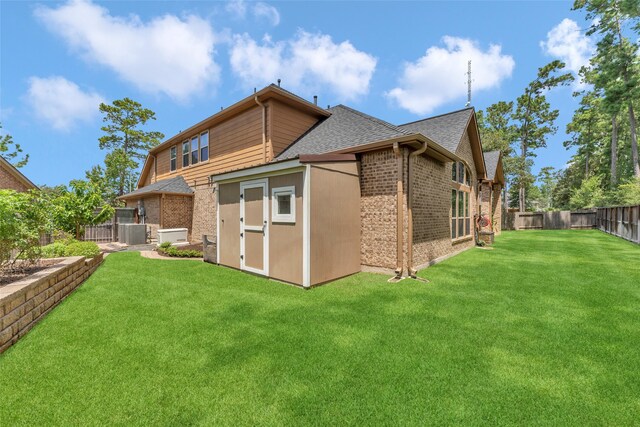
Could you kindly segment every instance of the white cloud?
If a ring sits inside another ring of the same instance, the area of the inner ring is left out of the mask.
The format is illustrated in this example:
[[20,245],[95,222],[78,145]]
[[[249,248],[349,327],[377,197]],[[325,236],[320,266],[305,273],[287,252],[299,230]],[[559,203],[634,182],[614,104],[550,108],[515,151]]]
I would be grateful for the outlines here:
[[[251,13],[256,20],[260,20],[263,19],[269,22],[271,25],[276,26],[280,23],[280,15],[276,7],[270,5],[264,2],[255,2],[250,8]],[[238,19],[245,19],[249,9],[245,0],[231,0],[226,3],[225,10],[235,18]]]
[[141,90],[150,93],[163,93],[177,100],[183,100],[218,81],[220,72],[213,58],[215,37],[212,29],[206,21],[196,16],[190,15],[180,18],[169,14],[155,18],[145,24],[138,16],[120,17],[112,16],[107,9],[85,0],[72,0],[58,8],[38,7],[35,14],[53,32],[63,38],[72,49],[79,53],[88,61],[100,64],[112,70],[124,80],[133,84]]
[[255,87],[274,82],[280,77],[283,81],[283,86],[307,95],[324,87],[343,100],[351,100],[368,93],[371,79],[378,60],[370,54],[357,50],[348,40],[335,44],[329,35],[313,34],[300,30],[292,40],[273,42],[268,35],[263,38],[262,43],[258,43],[247,34],[235,36],[230,53],[230,62],[233,70],[246,87]]
[[502,54],[501,45],[490,45],[488,50],[482,51],[477,42],[468,39],[446,36],[443,39],[444,47],[432,46],[415,62],[405,63],[397,87],[388,92],[387,96],[397,102],[403,108],[416,114],[427,114],[445,103],[455,100],[463,100],[467,92],[467,88],[465,83],[468,59],[472,61],[473,92],[476,92],[498,87],[504,79],[510,77],[515,66],[515,62],[511,56]]
[[[564,62],[567,68],[577,76],[581,67],[589,64],[589,60],[594,51],[594,46],[592,41],[589,37],[582,33],[580,28],[576,22],[570,19],[566,18],[547,33],[547,40],[539,42],[541,47],[547,55],[558,58]],[[579,87],[580,83],[577,78],[576,83]]]
[[100,103],[105,101],[100,95],[92,91],[84,91],[76,84],[60,76],[52,76],[47,78],[33,77],[29,78],[29,86],[26,99],[35,112],[37,116],[49,123],[56,130],[69,130],[78,122],[83,122],[91,121],[99,112],[98,108]]
[[267,20],[271,25],[276,26],[280,23],[280,14],[276,8],[268,4],[261,2],[255,4],[253,9],[253,13],[256,18],[263,18]]
[[227,3],[225,7],[226,11],[238,18],[243,19],[246,15],[246,10],[247,12],[246,4],[244,0],[232,0]]

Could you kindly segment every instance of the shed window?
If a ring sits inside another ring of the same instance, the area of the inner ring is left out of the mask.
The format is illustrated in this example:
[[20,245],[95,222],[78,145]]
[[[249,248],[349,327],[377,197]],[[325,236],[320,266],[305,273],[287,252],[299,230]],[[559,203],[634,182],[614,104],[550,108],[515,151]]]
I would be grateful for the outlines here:
[[199,149],[198,144],[198,136],[194,136],[191,140],[191,164],[194,165],[198,163],[198,157],[199,159],[198,153]]
[[170,149],[170,171],[175,171],[177,167],[177,147],[173,145]]
[[208,132],[205,132],[200,135],[200,161],[203,162],[208,160],[209,156],[209,137]]
[[182,144],[182,166],[183,168],[189,166],[189,162],[190,150],[189,141],[184,141]]
[[272,188],[272,221],[276,222],[295,223],[295,186],[290,186],[286,187]]

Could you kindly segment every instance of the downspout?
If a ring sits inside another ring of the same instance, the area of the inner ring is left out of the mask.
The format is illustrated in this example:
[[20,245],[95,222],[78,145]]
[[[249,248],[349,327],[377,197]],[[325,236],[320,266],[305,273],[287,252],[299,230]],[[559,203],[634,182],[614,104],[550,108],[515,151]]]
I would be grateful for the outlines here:
[[401,278],[403,271],[403,224],[404,220],[403,211],[403,162],[402,153],[397,142],[393,143],[393,150],[395,154],[397,163],[397,201],[396,199],[397,210],[397,263],[395,271],[396,278]]
[[261,107],[262,107],[262,138],[263,158],[263,162],[267,164],[267,155],[266,132],[266,106],[262,103],[259,100],[257,95],[255,95],[254,98],[255,102]]
[[425,152],[427,148],[427,142],[425,141],[421,148],[412,152],[409,154],[407,175],[408,181],[408,200],[407,204],[408,208],[408,252],[407,261],[408,275],[415,279],[417,271],[413,269],[413,218],[412,213],[413,195],[412,163],[412,159],[414,159]]

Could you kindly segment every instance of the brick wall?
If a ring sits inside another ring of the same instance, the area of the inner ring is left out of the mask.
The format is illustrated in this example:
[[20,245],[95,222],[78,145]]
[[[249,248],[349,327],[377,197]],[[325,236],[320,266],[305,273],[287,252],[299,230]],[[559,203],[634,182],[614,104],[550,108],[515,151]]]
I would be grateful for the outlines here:
[[[492,189],[491,184],[487,182],[483,182],[480,188],[480,213],[485,216],[491,219],[493,214],[492,197],[493,190]],[[483,231],[492,231],[492,226],[490,222],[488,225],[482,228]]]
[[189,232],[188,238],[191,242],[192,221],[193,217],[193,198],[189,196],[169,195],[165,195],[162,199],[162,209],[161,226],[163,229],[182,228],[188,228]]
[[440,257],[448,254],[452,249],[450,223],[451,197],[451,163],[443,163],[431,158],[422,156],[415,159],[412,168],[412,175],[414,183],[413,192],[413,218],[414,222],[413,233],[413,263],[414,267],[421,265]]
[[502,189],[500,185],[494,183],[493,192],[492,209],[493,217],[494,231],[496,235],[501,234],[502,216],[502,208],[503,210],[502,201]]
[[23,336],[43,317],[89,277],[103,261],[103,255],[101,254],[91,259],[83,257],[72,257],[63,259],[59,263],[22,280],[0,288],[0,354]]
[[[414,243],[413,252],[413,268],[421,268],[438,259],[458,252],[471,247],[475,244],[473,237],[460,240],[454,243],[451,238],[451,192],[452,188],[451,173],[452,163],[443,163],[427,157],[419,157],[412,166],[412,172],[414,184],[413,193],[413,217],[414,221],[413,238]],[[477,172],[474,163],[470,141],[466,131],[456,153],[470,166],[472,186],[470,208],[470,215],[473,222],[473,216],[477,211],[477,199],[476,192]]]
[[[147,230],[150,234],[150,239],[157,239],[157,231],[160,227],[160,196],[156,195],[152,195],[143,199],[145,210],[145,223],[147,226]],[[133,200],[127,200],[126,207],[133,208],[138,208],[138,199]]]
[[192,238],[193,241],[201,241],[203,235],[208,235],[211,241],[215,241],[216,225],[216,196],[213,186],[207,186],[194,189],[193,205]]
[[396,265],[397,231],[396,223],[397,215],[397,165],[395,155],[392,149],[378,151],[362,154],[360,163],[361,209],[361,265],[394,269]]
[[10,189],[21,192],[27,191],[30,187],[26,186],[23,182],[19,180],[12,174],[5,170],[5,166],[0,163],[0,189]]

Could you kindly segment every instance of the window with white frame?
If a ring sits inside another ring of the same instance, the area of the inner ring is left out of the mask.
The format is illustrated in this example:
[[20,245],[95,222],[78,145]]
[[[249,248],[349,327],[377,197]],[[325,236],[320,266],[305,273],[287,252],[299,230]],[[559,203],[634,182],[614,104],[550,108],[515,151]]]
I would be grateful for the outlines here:
[[198,137],[197,135],[191,138],[191,164],[194,165],[198,163],[199,156],[198,155],[199,148],[198,145]]
[[188,139],[187,141],[182,142],[182,167],[188,167],[189,165],[190,147]]
[[470,207],[471,199],[471,175],[468,168],[461,162],[457,162],[452,165],[452,178],[451,203],[451,239],[457,239],[467,237],[471,235],[471,211]]
[[272,188],[272,222],[276,222],[295,223],[295,186],[288,186],[286,187]]
[[177,147],[173,145],[170,149],[170,171],[175,171],[177,167]]
[[208,160],[209,156],[209,136],[208,132],[203,132],[200,136],[200,161],[203,162]]

